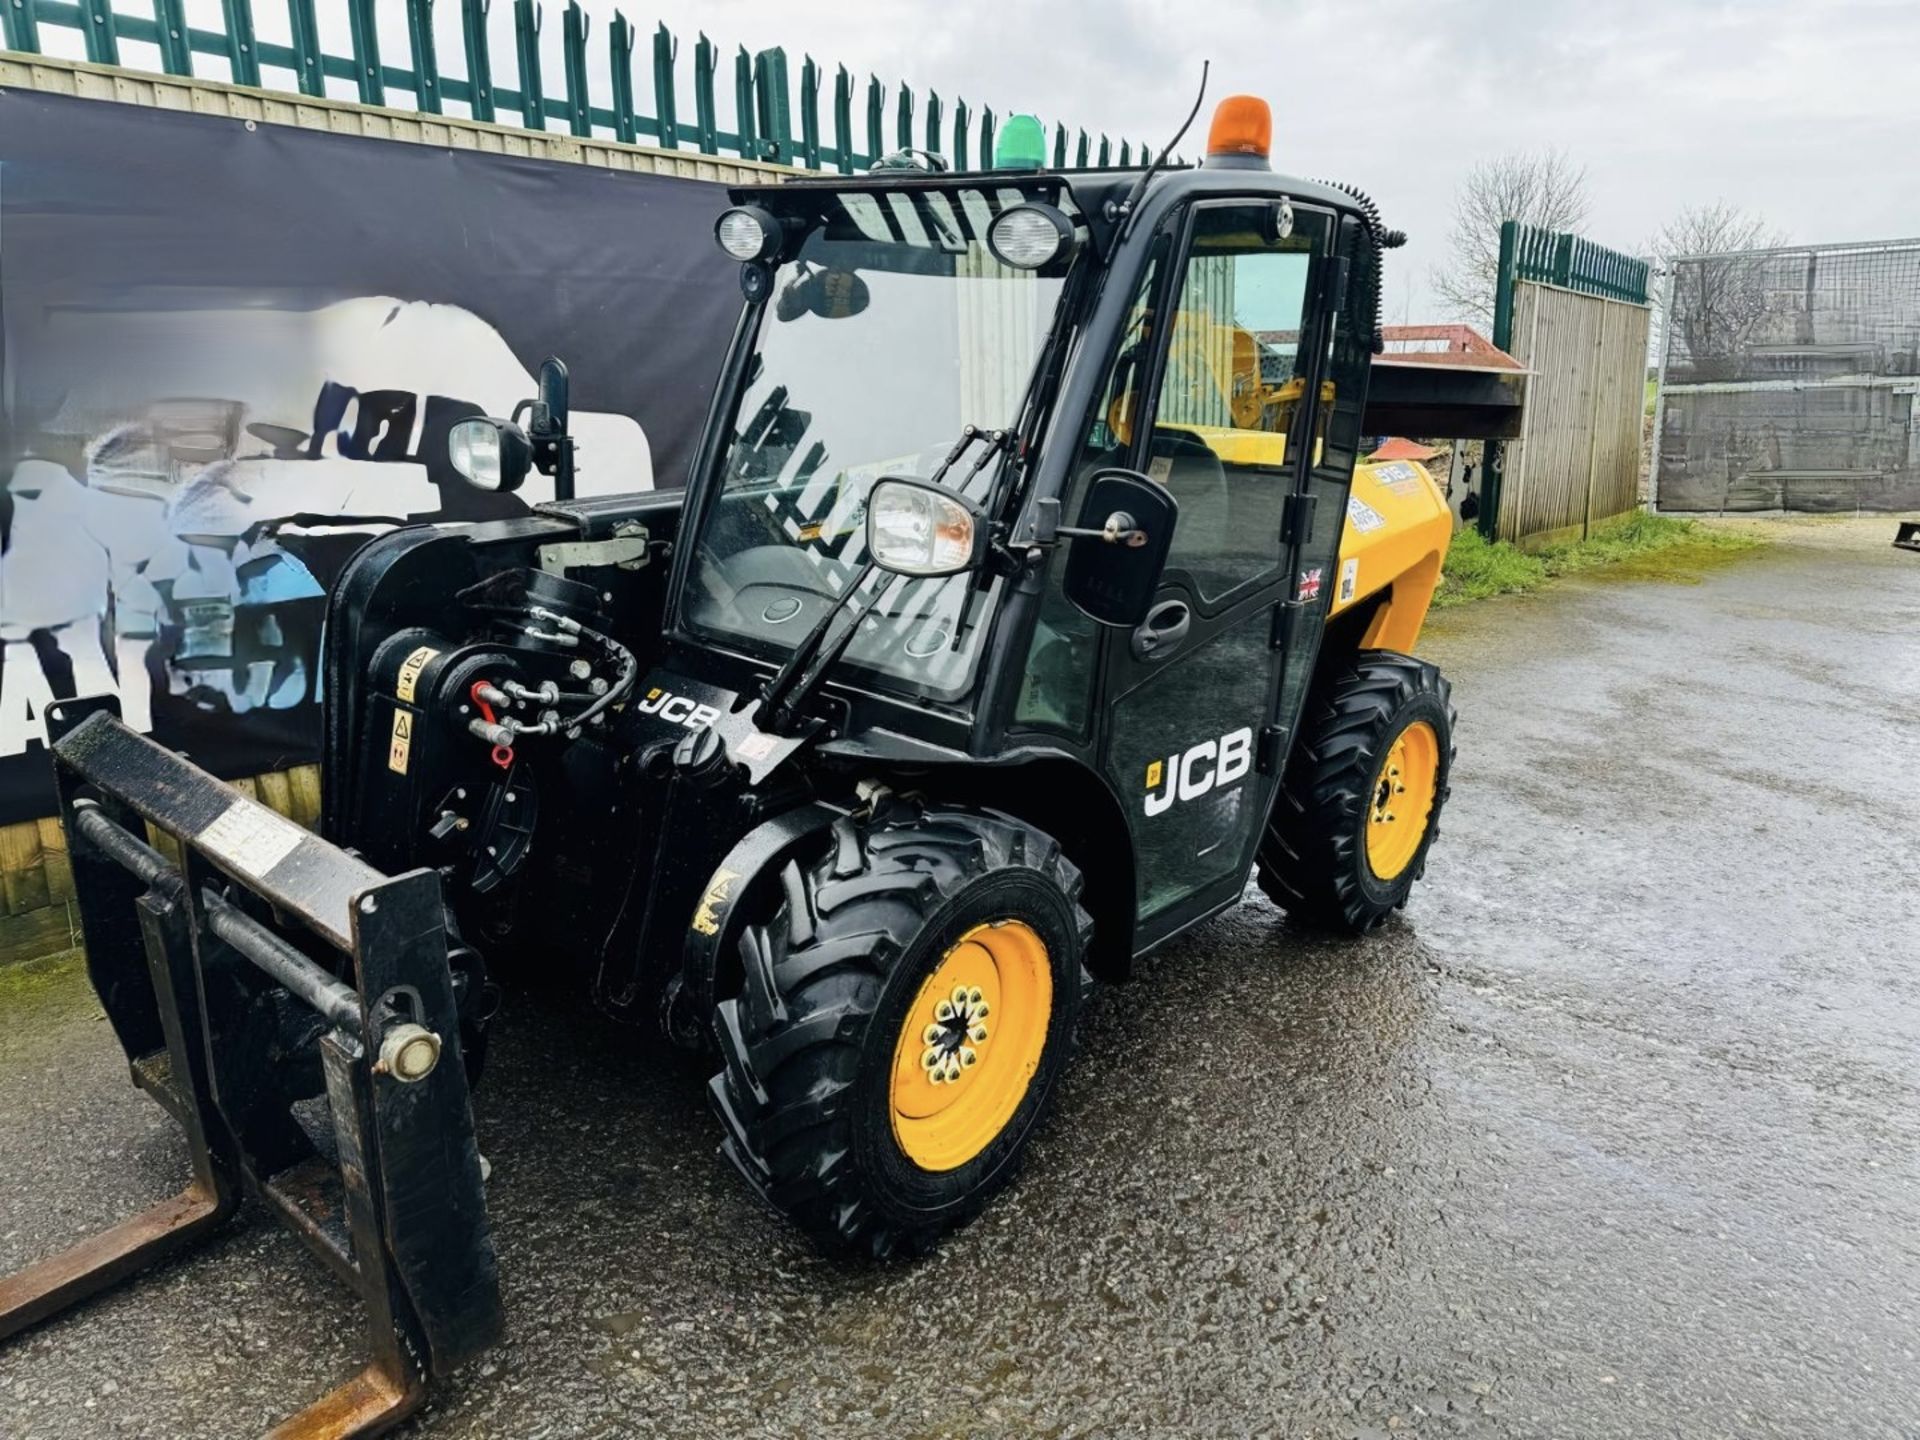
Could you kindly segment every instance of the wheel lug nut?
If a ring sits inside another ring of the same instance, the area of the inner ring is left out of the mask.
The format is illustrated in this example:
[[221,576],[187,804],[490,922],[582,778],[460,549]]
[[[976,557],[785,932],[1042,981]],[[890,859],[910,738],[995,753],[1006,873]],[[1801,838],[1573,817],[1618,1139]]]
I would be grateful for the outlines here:
[[943,999],[936,1004],[934,1012],[936,1020],[943,1024],[949,1022],[955,1018],[956,1012],[951,1002]]
[[984,1044],[988,1037],[988,1030],[985,1024],[976,1020],[968,1029],[968,1038],[975,1044]]

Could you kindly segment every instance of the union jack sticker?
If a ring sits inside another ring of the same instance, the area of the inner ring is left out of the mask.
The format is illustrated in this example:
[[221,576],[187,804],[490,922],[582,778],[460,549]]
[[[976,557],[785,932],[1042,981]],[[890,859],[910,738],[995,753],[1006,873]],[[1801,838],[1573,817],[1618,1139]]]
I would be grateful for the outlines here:
[[1323,582],[1323,570],[1320,566],[1301,572],[1298,580],[1297,598],[1301,600],[1310,600],[1318,598]]

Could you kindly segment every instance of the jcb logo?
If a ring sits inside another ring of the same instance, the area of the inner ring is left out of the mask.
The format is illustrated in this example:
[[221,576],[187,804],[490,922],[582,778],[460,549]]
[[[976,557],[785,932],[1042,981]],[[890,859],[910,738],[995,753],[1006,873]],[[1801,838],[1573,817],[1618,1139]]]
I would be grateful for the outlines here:
[[635,707],[639,713],[649,715],[696,730],[717,719],[719,712],[715,707],[697,702],[686,696],[678,695],[654,686]]
[[1164,761],[1156,759],[1147,766],[1146,777],[1145,813],[1150,817],[1166,812],[1176,801],[1190,801],[1243,778],[1251,768],[1253,736],[1252,727],[1244,727],[1215,740],[1208,740]]

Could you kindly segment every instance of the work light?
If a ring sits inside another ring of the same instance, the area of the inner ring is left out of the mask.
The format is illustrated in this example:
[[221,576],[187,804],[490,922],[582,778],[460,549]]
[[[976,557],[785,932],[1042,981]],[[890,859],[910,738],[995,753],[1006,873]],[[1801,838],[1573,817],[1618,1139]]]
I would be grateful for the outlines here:
[[874,483],[867,506],[867,543],[870,559],[883,570],[909,576],[941,576],[967,571],[977,563],[984,535],[978,511],[963,497],[917,480],[886,478]]
[[1073,242],[1073,227],[1067,216],[1053,206],[1040,203],[1026,203],[1007,209],[992,222],[988,232],[988,245],[1000,262],[1015,268],[1030,270],[1042,268],[1067,253]]
[[487,490],[510,491],[518,488],[531,466],[532,448],[530,438],[518,425],[488,417],[475,417],[455,423],[449,430],[447,440],[449,460],[457,472],[477,487]]
[[781,228],[777,219],[769,212],[757,206],[741,206],[728,209],[721,214],[716,225],[716,237],[721,248],[731,257],[744,263],[768,259],[778,252],[781,242]]

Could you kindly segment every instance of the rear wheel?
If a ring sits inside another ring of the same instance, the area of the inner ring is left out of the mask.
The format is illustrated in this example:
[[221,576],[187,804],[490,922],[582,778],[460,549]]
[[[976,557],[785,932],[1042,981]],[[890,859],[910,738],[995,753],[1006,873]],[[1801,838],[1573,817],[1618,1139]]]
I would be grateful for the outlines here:
[[1092,922],[1077,902],[1081,878],[1052,838],[1008,816],[891,800],[870,823],[840,822],[826,856],[786,866],[778,912],[742,938],[742,991],[718,1006],[716,1030],[726,1066],[709,1087],[727,1132],[722,1151],[768,1203],[820,1239],[879,1255],[922,1248],[969,1219],[1010,1179],[1070,1052],[1087,978],[1081,961]]
[[1363,651],[1317,686],[1307,705],[1307,724],[1295,747],[1260,850],[1258,870],[1262,889],[1292,916],[1310,924],[1358,932],[1374,929],[1395,909],[1403,908],[1437,834],[1454,756],[1450,686],[1435,666],[1394,651]]

